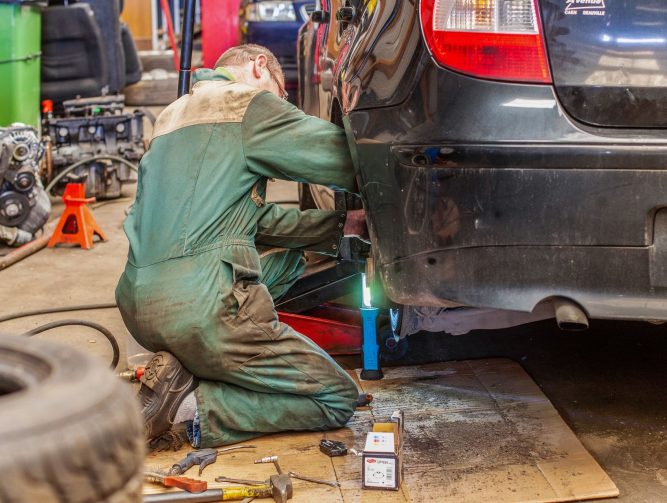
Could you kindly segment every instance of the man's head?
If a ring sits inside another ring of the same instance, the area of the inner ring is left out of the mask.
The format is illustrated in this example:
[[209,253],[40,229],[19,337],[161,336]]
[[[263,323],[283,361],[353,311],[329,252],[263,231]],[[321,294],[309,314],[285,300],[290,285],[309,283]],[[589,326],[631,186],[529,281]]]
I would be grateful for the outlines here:
[[220,57],[214,67],[224,67],[232,73],[237,81],[271,92],[282,98],[286,98],[284,75],[277,59],[270,50],[262,46],[254,44],[244,44],[227,50]]

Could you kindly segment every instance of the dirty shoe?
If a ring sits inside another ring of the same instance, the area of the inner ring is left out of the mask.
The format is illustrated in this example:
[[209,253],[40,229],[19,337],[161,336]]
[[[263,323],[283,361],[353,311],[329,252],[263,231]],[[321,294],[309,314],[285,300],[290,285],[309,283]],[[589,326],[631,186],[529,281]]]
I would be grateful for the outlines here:
[[170,353],[162,351],[155,354],[146,367],[143,375],[140,380],[141,386],[138,395],[140,401],[145,422],[146,438],[150,440],[170,430],[173,425],[174,418],[180,404],[198,385],[197,379]]

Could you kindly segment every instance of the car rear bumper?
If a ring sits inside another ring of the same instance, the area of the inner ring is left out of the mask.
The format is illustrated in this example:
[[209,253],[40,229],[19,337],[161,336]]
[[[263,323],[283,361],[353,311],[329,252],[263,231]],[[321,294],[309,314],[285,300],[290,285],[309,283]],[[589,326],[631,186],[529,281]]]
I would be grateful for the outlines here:
[[667,130],[625,130],[588,127],[570,118],[561,106],[552,86],[493,82],[467,77],[436,66],[425,51],[417,51],[409,71],[393,81],[362,86],[369,77],[359,70],[359,77],[350,78],[343,99],[346,127],[367,212],[377,266],[389,297],[400,304],[442,306],[453,304],[530,311],[540,302],[553,297],[566,297],[580,304],[591,318],[667,319]]
[[667,174],[665,164],[667,145],[638,146],[632,145],[447,144],[420,146],[372,142],[357,144],[355,152],[379,270],[389,297],[397,303],[413,305],[440,305],[457,304],[530,311],[540,302],[557,296],[573,299],[593,318],[667,319],[667,208]]

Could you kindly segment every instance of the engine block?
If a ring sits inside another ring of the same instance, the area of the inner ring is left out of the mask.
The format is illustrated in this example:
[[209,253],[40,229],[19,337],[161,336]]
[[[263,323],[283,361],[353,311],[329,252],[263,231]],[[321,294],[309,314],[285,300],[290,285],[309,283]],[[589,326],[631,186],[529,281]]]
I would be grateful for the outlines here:
[[39,177],[40,162],[44,153],[44,148],[35,129],[22,124],[15,124],[6,128],[0,128],[0,240],[12,245],[20,245],[33,239],[36,232],[42,228],[48,219],[51,208],[50,200],[43,187]]
[[[44,123],[44,132],[51,138],[51,161],[46,178],[49,182],[66,168],[77,162],[96,156],[110,155],[122,158],[133,164],[137,165],[145,150],[143,135],[143,112],[124,113],[124,97],[119,95],[72,100],[64,102],[64,115],[45,118]],[[86,196],[101,199],[118,198],[123,184],[136,182],[137,176],[126,164],[113,159],[98,159],[84,164],[65,175],[55,187],[55,193],[62,193],[67,183],[84,183],[86,187]]]

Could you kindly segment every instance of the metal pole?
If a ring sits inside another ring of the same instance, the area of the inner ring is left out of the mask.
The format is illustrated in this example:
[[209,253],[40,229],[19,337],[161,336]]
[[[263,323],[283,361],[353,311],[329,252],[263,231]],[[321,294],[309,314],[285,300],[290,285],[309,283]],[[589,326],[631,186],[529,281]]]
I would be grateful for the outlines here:
[[181,32],[182,36],[180,66],[178,88],[178,98],[189,92],[190,84],[190,74],[192,59],[194,24],[196,0],[186,0],[184,8],[183,23]]
[[156,51],[159,49],[158,44],[158,20],[159,12],[157,4],[157,0],[151,0],[151,32],[152,50]]
[[180,16],[180,0],[172,0],[172,15],[174,24],[175,32],[176,34],[180,34],[181,23]]

